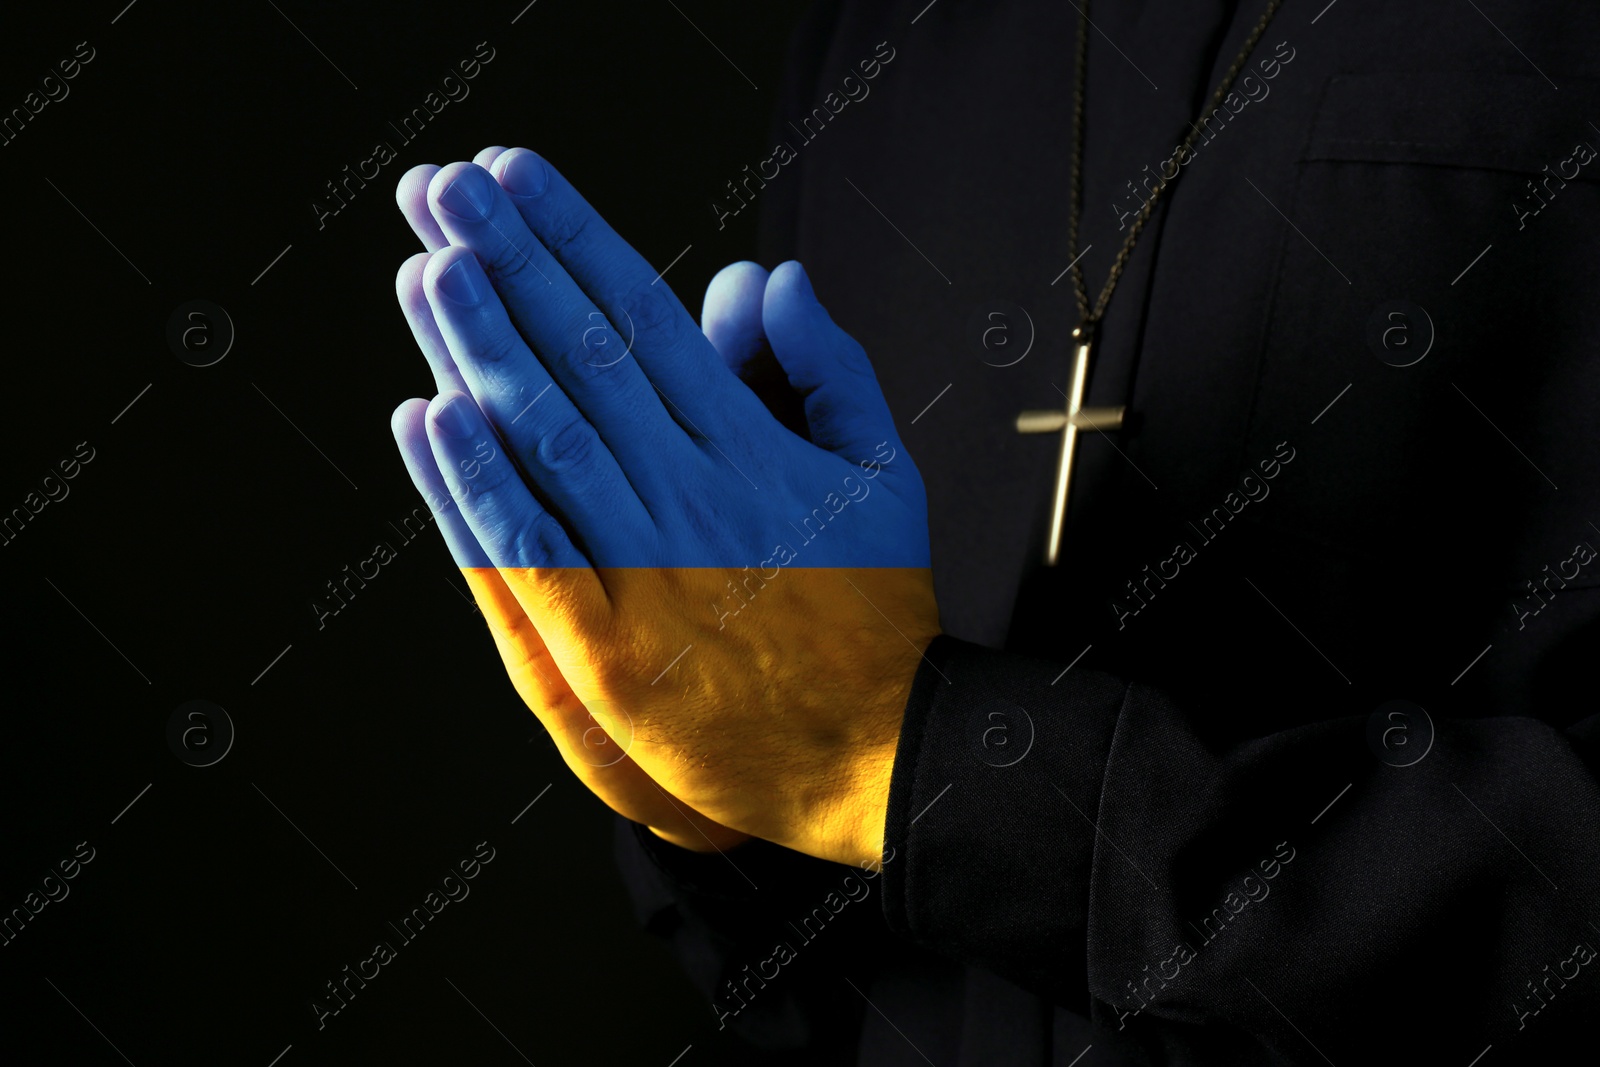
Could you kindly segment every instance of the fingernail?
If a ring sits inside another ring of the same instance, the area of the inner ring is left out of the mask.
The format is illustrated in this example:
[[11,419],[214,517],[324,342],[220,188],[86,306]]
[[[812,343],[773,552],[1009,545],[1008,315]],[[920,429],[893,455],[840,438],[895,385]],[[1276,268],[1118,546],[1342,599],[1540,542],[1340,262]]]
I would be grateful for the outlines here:
[[463,397],[455,397],[439,408],[434,415],[434,422],[445,435],[454,439],[463,439],[472,435],[476,427],[476,420],[469,407],[473,402]]
[[511,157],[501,170],[500,183],[507,192],[517,196],[536,197],[544,192],[548,182],[548,169],[541,157],[530,151],[522,151]]
[[487,218],[493,203],[490,177],[480,168],[473,166],[463,172],[446,187],[439,197],[439,204],[452,214],[465,220],[474,221]]
[[472,276],[472,271],[464,257],[450,265],[438,278],[436,284],[438,290],[455,303],[468,307],[477,305],[482,297],[479,288]]

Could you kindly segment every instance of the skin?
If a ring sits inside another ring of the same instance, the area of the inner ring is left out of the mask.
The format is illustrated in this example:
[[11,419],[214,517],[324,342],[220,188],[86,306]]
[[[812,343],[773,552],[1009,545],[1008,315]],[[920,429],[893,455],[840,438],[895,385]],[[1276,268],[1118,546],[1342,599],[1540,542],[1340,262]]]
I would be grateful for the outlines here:
[[[392,424],[403,456],[483,610],[513,682],[580,780],[609,806],[685,848],[726,849],[753,835],[840,863],[877,861],[901,715],[923,650],[939,630],[928,559],[925,495],[861,348],[826,316],[799,265],[734,264],[707,291],[703,328],[692,321],[657,272],[621,240],[554,168],[528,150],[487,148],[471,163],[418,167],[402,177],[396,197],[427,251],[402,265],[396,291],[440,394],[400,405]],[[778,369],[790,390],[757,394]]]

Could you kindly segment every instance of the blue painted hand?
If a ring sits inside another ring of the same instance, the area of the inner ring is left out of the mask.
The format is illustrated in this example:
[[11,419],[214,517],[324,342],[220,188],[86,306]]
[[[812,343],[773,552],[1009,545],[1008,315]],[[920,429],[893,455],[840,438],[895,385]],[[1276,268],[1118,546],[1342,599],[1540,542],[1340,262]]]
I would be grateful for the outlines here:
[[[430,251],[401,268],[399,295],[441,391],[430,404],[412,400],[396,411],[395,430],[408,465],[491,622],[513,679],[585,782],[616,808],[678,841],[697,834],[715,848],[750,833],[821,857],[856,863],[880,854],[885,801],[901,716],[921,652],[939,629],[929,569],[925,494],[862,349],[827,316],[798,263],[783,264],[769,276],[751,263],[726,269],[709,290],[702,332],[661,277],[537,154],[488,149],[478,161],[411,173],[401,182],[401,204]],[[769,351],[803,409],[803,436],[788,428],[742,379],[756,379]]]

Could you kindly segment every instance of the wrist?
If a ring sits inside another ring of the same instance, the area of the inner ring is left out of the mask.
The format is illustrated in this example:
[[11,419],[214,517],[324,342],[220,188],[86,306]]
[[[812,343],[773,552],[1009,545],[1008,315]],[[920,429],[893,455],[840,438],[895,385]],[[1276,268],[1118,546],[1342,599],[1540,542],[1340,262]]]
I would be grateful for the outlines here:
[[882,856],[889,790],[899,733],[897,720],[892,739],[860,754],[852,762],[839,795],[823,822],[826,831],[823,858],[853,866],[860,866],[878,861]]
[[882,861],[889,795],[905,711],[923,652],[937,634],[930,634],[905,649],[916,656],[901,659],[861,703],[854,721],[856,728],[838,744],[822,775],[824,783],[798,836],[804,843],[791,846],[818,857],[854,866],[868,866]]

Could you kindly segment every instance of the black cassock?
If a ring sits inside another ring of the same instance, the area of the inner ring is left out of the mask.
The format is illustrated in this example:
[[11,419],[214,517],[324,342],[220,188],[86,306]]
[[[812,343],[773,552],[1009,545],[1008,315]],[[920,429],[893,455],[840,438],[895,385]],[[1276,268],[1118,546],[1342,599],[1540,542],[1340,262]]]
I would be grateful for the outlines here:
[[[865,345],[929,493],[935,578],[944,629],[915,678],[894,773],[885,839],[893,855],[876,878],[755,842],[724,857],[684,854],[623,823],[618,852],[645,924],[672,940],[727,1028],[804,1063],[1061,1064],[1518,1063],[1558,1048],[1600,1004],[1600,798],[1593,761],[1600,525],[1600,288],[1600,9],[1590,2],[1287,0],[1254,52],[1235,96],[1197,142],[1138,245],[1105,319],[1086,402],[1130,409],[1127,430],[1082,436],[1061,568],[1041,567],[1058,438],[1015,433],[1017,412],[1063,404],[1074,312],[1067,251],[1075,8],[1062,2],[822,3],[798,33],[774,140],[739,178],[745,209],[763,212],[766,264],[798,257],[836,320]],[[1260,0],[1101,1],[1089,45],[1082,262],[1095,294],[1131,219],[1261,14]]]

